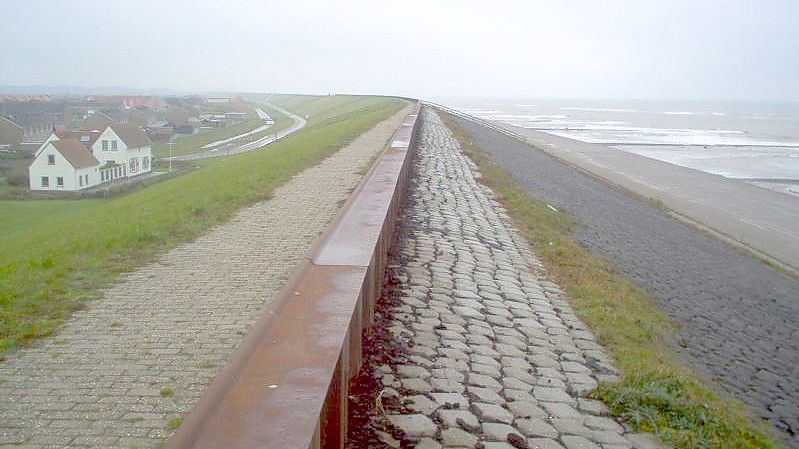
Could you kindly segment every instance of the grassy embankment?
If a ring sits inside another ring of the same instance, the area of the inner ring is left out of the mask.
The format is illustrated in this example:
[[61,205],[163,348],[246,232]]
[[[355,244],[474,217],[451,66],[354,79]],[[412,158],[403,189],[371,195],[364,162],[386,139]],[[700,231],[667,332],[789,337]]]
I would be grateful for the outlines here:
[[455,134],[463,149],[478,166],[484,183],[492,189],[501,203],[506,207],[518,228],[531,245],[550,273],[565,290],[576,313],[593,331],[602,345],[610,350],[621,372],[622,382],[616,385],[601,385],[592,395],[607,403],[615,415],[622,418],[636,429],[651,432],[676,448],[780,448],[765,432],[766,428],[754,423],[740,403],[721,398],[703,382],[702,378],[679,362],[670,344],[677,325],[656,308],[655,298],[640,288],[617,275],[607,261],[581,247],[573,237],[575,226],[566,214],[553,212],[542,202],[529,196],[515,184],[511,176],[494,164],[470,139],[454,120],[442,114],[447,125]]
[[229,220],[238,209],[251,203],[269,198],[273,189],[288,181],[293,175],[321,161],[380,121],[395,114],[404,104],[399,100],[353,98],[341,103],[300,132],[272,145],[268,152],[252,152],[202,163],[198,170],[122,196],[100,200],[0,201],[0,356],[11,349],[52,332],[67,317],[87,300],[98,296],[101,288],[114,282],[119,274],[141,265],[180,243],[196,238],[212,226]]
[[[188,135],[182,135],[175,139],[172,155],[179,156],[204,151],[201,146],[217,141],[233,137],[250,131],[265,124],[254,111],[255,107],[261,108],[275,120],[275,124],[267,130],[242,139],[236,142],[244,143],[252,141],[263,136],[277,132],[290,126],[293,122],[289,117],[272,108],[262,104],[244,103],[237,110],[237,112],[247,112],[247,118],[242,122],[221,128],[211,129],[200,129],[196,134]],[[169,157],[169,146],[167,142],[160,142],[153,145],[153,157],[158,158],[164,158]]]

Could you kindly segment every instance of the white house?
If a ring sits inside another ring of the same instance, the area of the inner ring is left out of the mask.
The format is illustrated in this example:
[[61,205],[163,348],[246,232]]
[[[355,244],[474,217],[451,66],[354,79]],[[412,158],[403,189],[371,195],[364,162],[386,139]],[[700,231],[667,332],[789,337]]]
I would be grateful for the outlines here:
[[75,191],[118,179],[131,177],[150,172],[152,159],[151,142],[147,134],[135,125],[114,125],[109,126],[102,132],[92,131],[58,132],[51,134],[37,151],[29,168],[30,190],[52,190]]
[[91,146],[93,155],[100,161],[100,181],[104,182],[126,177],[134,176],[151,171],[152,153],[151,146],[152,142],[148,136],[139,126],[131,124],[115,124],[106,128]]
[[40,149],[36,157],[29,167],[30,186],[31,190],[50,190],[73,191],[99,184],[99,162],[79,140],[73,138],[61,139],[48,140]]

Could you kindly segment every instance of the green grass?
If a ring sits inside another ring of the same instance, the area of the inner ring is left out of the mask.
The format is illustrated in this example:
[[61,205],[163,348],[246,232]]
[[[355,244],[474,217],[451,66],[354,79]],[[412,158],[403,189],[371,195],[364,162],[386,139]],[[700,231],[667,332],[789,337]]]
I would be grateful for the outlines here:
[[[202,129],[196,134],[179,136],[175,141],[172,153],[174,157],[203,151],[202,146],[218,140],[229,138],[247,132],[264,124],[254,111],[256,106],[262,109],[275,119],[275,123],[270,129],[263,133],[257,133],[262,137],[290,126],[293,122],[290,118],[276,110],[265,105],[254,104],[251,108],[247,108],[247,119],[239,123],[216,129]],[[157,158],[164,158],[169,156],[169,145],[165,141],[153,145],[153,155]],[[253,137],[242,141],[245,142],[255,140]]]
[[705,382],[703,378],[680,363],[670,343],[673,339],[676,325],[657,308],[654,297],[616,274],[611,264],[577,244],[573,236],[575,225],[564,213],[551,211],[546,204],[529,196],[515,184],[511,176],[495,165],[447,115],[441,115],[461,143],[464,150],[478,166],[484,183],[489,186],[509,212],[516,225],[545,265],[548,271],[565,290],[576,313],[594,332],[600,344],[610,350],[621,373],[621,382],[615,385],[601,384],[592,396],[605,401],[613,412],[637,429],[652,432],[676,448],[781,448],[768,434],[769,428],[755,421],[740,403],[719,397]]
[[0,201],[0,248],[9,243],[31,232],[52,230],[52,223],[65,221],[75,216],[79,216],[89,209],[93,208],[98,204],[98,200],[85,200],[81,201],[65,200],[54,200],[52,201]]
[[321,161],[380,121],[393,115],[405,104],[399,100],[383,99],[364,110],[363,99],[352,99],[349,104],[350,111],[362,111],[356,115],[339,114],[340,119],[321,122],[270,146],[269,151],[252,152],[203,163],[197,170],[121,196],[101,200],[0,202],[0,275],[0,356],[9,350],[52,332],[67,317],[87,300],[99,296],[100,289],[114,282],[118,275],[152,260],[154,256],[202,234],[212,226],[229,220],[238,209],[251,203],[269,198],[273,189],[288,181],[293,175]]
[[182,417],[178,417],[180,418],[175,418],[168,421],[165,427],[168,430],[173,431],[178,429],[182,423],[183,419]]
[[[350,95],[321,96],[276,94],[266,100],[273,103],[307,119],[309,125],[356,114],[380,104],[386,98]],[[354,103],[358,103],[358,108],[354,109],[350,106]]]

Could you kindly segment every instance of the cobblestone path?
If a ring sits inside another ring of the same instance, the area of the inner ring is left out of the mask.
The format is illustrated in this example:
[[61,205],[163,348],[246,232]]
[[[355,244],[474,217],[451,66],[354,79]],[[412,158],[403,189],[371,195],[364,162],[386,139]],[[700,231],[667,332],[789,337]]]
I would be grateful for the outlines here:
[[[400,290],[398,301],[390,312],[393,321],[387,324],[388,344],[404,349],[390,352],[388,363],[376,369],[385,388],[380,396],[386,414],[380,438],[391,447],[414,442],[417,448],[472,448],[497,449],[528,448],[610,449],[659,447],[649,434],[630,434],[608,414],[602,403],[580,397],[600,382],[618,379],[611,361],[583,323],[575,315],[560,289],[547,280],[544,270],[489,189],[475,182],[475,166],[462,154],[456,141],[434,112],[427,108],[423,114],[422,142],[418,150],[415,181],[402,221],[407,236],[400,241],[401,266],[389,267]],[[390,406],[392,396],[400,406]]]
[[408,112],[408,108],[369,131],[315,167],[309,168],[275,191],[273,198],[240,211],[230,223],[219,226],[195,241],[176,248],[153,263],[123,277],[120,282],[106,291],[103,298],[90,303],[87,310],[75,313],[60,332],[34,346],[11,354],[0,366],[0,447],[18,448],[83,447],[102,448],[138,448],[159,447],[183,414],[193,406],[265,305],[276,294],[289,273],[328,224],[361,175],[357,173],[382,148]]

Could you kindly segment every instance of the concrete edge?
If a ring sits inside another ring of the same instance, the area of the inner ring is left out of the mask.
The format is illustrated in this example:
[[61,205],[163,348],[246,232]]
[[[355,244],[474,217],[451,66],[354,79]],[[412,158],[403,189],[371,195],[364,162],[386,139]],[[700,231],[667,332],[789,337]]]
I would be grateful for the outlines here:
[[372,321],[374,306],[380,294],[387,256],[403,196],[410,181],[410,165],[414,152],[413,140],[418,131],[418,116],[421,106],[418,102],[412,112],[408,114],[379,158],[352,193],[331,225],[292,274],[278,295],[264,310],[229,360],[167,443],[168,449],[230,448],[342,448],[347,432],[347,403],[349,382],[361,366],[363,337]]

